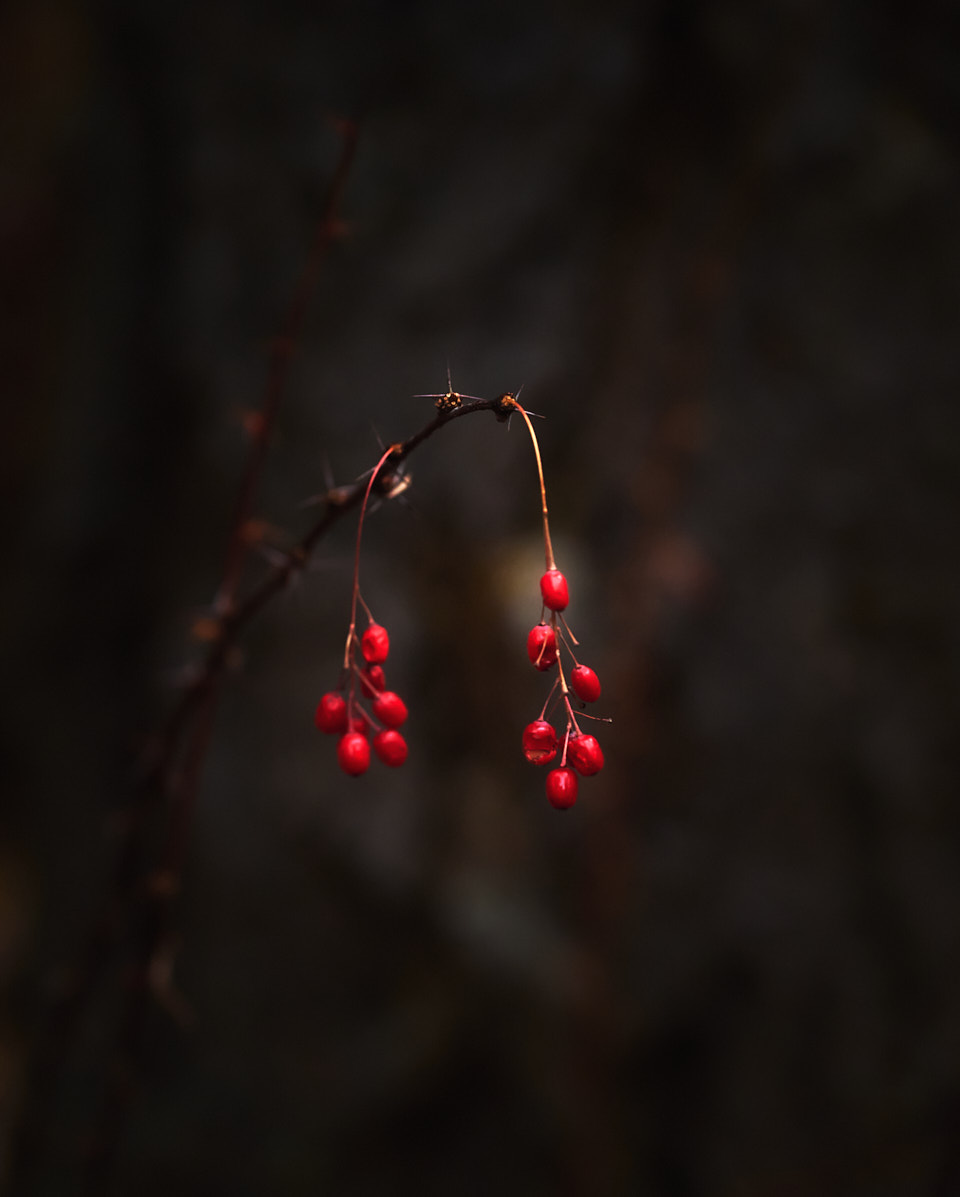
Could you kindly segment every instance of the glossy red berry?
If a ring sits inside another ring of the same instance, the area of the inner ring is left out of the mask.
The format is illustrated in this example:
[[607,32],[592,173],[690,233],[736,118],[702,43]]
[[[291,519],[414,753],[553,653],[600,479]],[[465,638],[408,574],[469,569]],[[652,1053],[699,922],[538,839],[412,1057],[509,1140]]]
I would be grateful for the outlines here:
[[373,743],[374,751],[381,762],[390,767],[398,767],[404,763],[408,754],[408,747],[402,735],[396,730],[389,728],[379,732],[374,736]]
[[558,743],[555,731],[551,724],[543,720],[537,720],[527,725],[523,733],[522,740],[523,750],[527,760],[534,764],[545,765],[556,757],[558,748]]
[[346,730],[351,732],[360,734],[366,737],[369,732],[370,725],[366,714],[362,712],[355,713],[349,721],[349,726]]
[[360,673],[361,686],[363,695],[368,698],[372,698],[385,689],[385,675],[381,665],[367,665]]
[[552,806],[557,809],[568,809],[576,802],[578,787],[578,778],[573,769],[566,767],[551,770],[546,776],[546,794]]
[[408,710],[406,705],[399,695],[391,691],[385,691],[374,701],[372,709],[374,714],[379,721],[390,728],[398,728],[405,722],[408,716]]
[[552,626],[545,624],[538,624],[532,628],[528,636],[527,646],[528,656],[537,669],[541,671],[546,671],[556,663],[557,657],[556,635]]
[[577,665],[571,672],[571,686],[578,698],[587,703],[595,702],[601,695],[601,684],[595,672],[587,666]]
[[582,776],[593,776],[603,768],[604,762],[603,752],[596,738],[591,735],[582,735],[573,737],[569,741],[567,751],[567,759]]
[[337,747],[337,754],[338,762],[342,770],[352,776],[358,776],[367,771],[370,763],[370,744],[364,735],[354,732],[349,732],[341,737]]
[[552,569],[544,573],[540,580],[540,588],[543,602],[545,606],[554,611],[562,611],[568,606],[569,600],[568,584],[564,576],[559,570]]
[[347,705],[342,695],[334,692],[330,692],[322,696],[315,711],[315,725],[322,732],[329,734],[344,732],[347,728]]
[[366,661],[371,664],[380,664],[387,659],[389,652],[389,637],[386,629],[380,625],[371,622],[361,637],[361,651]]

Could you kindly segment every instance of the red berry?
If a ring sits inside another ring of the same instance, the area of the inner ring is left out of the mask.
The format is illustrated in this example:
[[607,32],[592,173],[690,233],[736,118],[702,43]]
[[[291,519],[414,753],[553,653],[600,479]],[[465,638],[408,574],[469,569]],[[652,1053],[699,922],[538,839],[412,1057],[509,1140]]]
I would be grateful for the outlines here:
[[556,637],[553,627],[541,623],[533,627],[528,635],[527,648],[528,656],[539,671],[546,671],[557,661],[557,652]]
[[366,772],[370,763],[370,745],[365,736],[355,732],[349,732],[340,738],[337,748],[337,755],[339,764],[342,770],[352,776],[358,776]]
[[577,665],[571,673],[571,686],[578,698],[587,703],[595,702],[601,695],[601,684],[595,672],[587,666]]
[[568,809],[576,802],[578,787],[578,778],[573,769],[566,767],[552,770],[546,776],[546,794],[552,806],[557,809]]
[[361,637],[361,650],[366,662],[373,664],[380,664],[387,659],[389,652],[389,637],[386,629],[380,625],[371,622]]
[[569,600],[568,584],[564,576],[559,570],[550,569],[540,578],[540,588],[544,605],[553,611],[562,611],[568,606]]
[[368,698],[372,698],[385,689],[385,676],[381,665],[369,665],[360,671],[361,686],[363,695]]
[[391,729],[386,729],[379,732],[374,736],[373,743],[374,751],[381,762],[390,767],[398,767],[404,763],[408,754],[408,747],[403,737],[398,731]]
[[592,776],[599,772],[604,766],[604,759],[602,750],[596,738],[591,735],[582,735],[573,737],[568,741],[567,758],[578,772],[584,776]]
[[527,725],[523,733],[522,740],[524,754],[531,763],[545,765],[556,757],[558,744],[557,737],[554,729],[550,723],[543,720],[537,720]]
[[322,696],[315,711],[315,725],[322,732],[331,734],[347,731],[347,708],[345,700],[339,693],[330,692]]
[[370,726],[369,720],[365,713],[361,710],[354,714],[349,721],[348,731],[360,734],[366,737],[368,734]]
[[373,703],[373,713],[386,727],[398,728],[405,722],[408,716],[408,710],[406,705],[399,695],[390,691],[384,691]]

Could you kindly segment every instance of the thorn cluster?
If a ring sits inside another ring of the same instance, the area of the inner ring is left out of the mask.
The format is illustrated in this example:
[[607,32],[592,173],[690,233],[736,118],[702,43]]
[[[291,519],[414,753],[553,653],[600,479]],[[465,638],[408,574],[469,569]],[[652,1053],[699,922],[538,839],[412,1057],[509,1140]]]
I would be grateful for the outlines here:
[[475,396],[467,395],[453,391],[450,370],[448,365],[448,390],[443,393],[433,393],[416,395],[415,398],[431,398],[435,400],[435,406],[440,414],[447,414],[461,407],[464,399],[474,400],[479,398]]

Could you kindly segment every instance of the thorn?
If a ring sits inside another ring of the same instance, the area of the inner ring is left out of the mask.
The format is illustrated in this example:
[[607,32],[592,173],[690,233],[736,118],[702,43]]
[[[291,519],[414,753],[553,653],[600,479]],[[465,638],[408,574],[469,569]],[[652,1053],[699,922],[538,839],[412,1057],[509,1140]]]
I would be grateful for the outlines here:
[[512,393],[506,392],[498,396],[496,401],[498,409],[496,413],[497,419],[502,422],[507,422],[509,429],[509,424],[510,418],[517,406],[515,397]]
[[431,398],[435,400],[435,406],[442,415],[459,408],[462,404],[463,400],[482,401],[480,397],[457,392],[453,389],[450,366],[448,361],[447,371],[448,390],[443,393],[421,394],[412,397],[419,398]]

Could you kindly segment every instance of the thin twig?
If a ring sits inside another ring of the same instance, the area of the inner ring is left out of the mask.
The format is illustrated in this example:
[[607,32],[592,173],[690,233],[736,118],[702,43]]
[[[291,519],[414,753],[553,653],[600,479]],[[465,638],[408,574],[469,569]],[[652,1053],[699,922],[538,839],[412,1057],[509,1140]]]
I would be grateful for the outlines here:
[[357,127],[352,121],[342,120],[341,127],[343,138],[339,160],[329,187],[310,253],[294,292],[281,331],[271,342],[266,389],[260,410],[251,427],[251,446],[240,487],[230,531],[222,578],[214,609],[221,615],[230,611],[240,582],[249,546],[246,531],[264,465],[268,447],[286,383],[290,360],[301,335],[306,315],[327,250],[340,231],[338,212],[355,153],[357,140]]
[[145,1025],[152,997],[169,1010],[173,1004],[168,993],[157,990],[154,964],[165,945],[171,941],[173,904],[180,890],[183,870],[203,768],[212,736],[222,674],[206,691],[194,722],[181,773],[174,792],[169,825],[158,867],[141,887],[139,907],[131,927],[131,955],[114,1053],[105,1070],[105,1087],[97,1123],[90,1137],[85,1169],[85,1191],[100,1195],[107,1190],[130,1108]]
[[[394,445],[381,456],[370,477],[336,493],[337,499],[300,541],[284,563],[274,568],[254,591],[223,622],[221,639],[210,651],[192,689],[181,700],[198,713],[193,722],[183,719],[179,725],[191,727],[183,766],[171,798],[168,834],[159,867],[146,884],[143,907],[133,929],[133,970],[124,1005],[115,1061],[109,1070],[107,1087],[87,1169],[87,1191],[100,1194],[108,1180],[128,1112],[130,1088],[149,1004],[152,964],[171,934],[171,905],[181,888],[182,875],[203,766],[210,741],[226,664],[247,623],[306,566],[310,551],[323,534],[359,502],[365,502],[381,467],[388,458],[396,465],[447,422],[470,411],[492,410],[505,419],[501,402],[480,400],[449,414],[441,415],[405,442]],[[166,781],[176,758],[166,761]]]
[[[363,480],[328,491],[324,511],[279,564],[271,568],[249,594],[217,622],[218,633],[168,716],[147,770],[141,777],[120,830],[111,890],[77,963],[51,1003],[35,1066],[36,1078],[32,1100],[21,1122],[11,1178],[24,1180],[42,1157],[60,1078],[77,1037],[82,1016],[98,980],[123,942],[133,945],[137,964],[120,1035],[121,1046],[135,1042],[149,992],[145,979],[170,922],[158,914],[158,906],[177,891],[192,820],[203,757],[212,727],[216,693],[232,655],[248,625],[307,566],[313,549],[342,518],[361,503],[367,483]],[[181,757],[185,759],[184,773],[190,782],[172,788],[167,845],[159,870],[150,871],[139,831],[148,801],[166,793]],[[502,422],[510,416],[500,399],[476,401],[438,415],[394,449],[390,463],[397,466],[444,426],[465,415],[490,411]],[[95,1140],[88,1176],[91,1184],[103,1182],[114,1149],[101,1139]],[[101,1122],[114,1118],[120,1089],[109,1086]],[[121,1080],[129,1075],[127,1050],[116,1076]]]
[[[146,853],[142,832],[147,800],[160,795],[176,763],[181,738],[198,720],[206,699],[211,700],[210,725],[215,707],[214,683],[227,659],[221,652],[213,669],[208,667],[200,685],[192,686],[174,708],[153,748],[153,762],[137,788],[137,801],[130,804],[121,821],[109,894],[73,969],[67,973],[46,1013],[46,1024],[38,1042],[31,1089],[23,1102],[10,1176],[22,1184],[42,1157],[45,1136],[52,1122],[59,1081],[76,1039],[81,1018],[98,980],[125,934],[137,937],[128,928],[130,897],[144,873]],[[264,396],[251,428],[252,441],[237,497],[215,609],[222,616],[232,611],[249,549],[247,527],[286,382],[291,354],[300,334],[328,247],[340,231],[338,214],[355,153],[358,133],[355,122],[340,120],[341,150],[323,205],[310,253],[296,286],[281,331],[271,345]],[[178,818],[184,825],[183,840],[189,833],[189,816],[170,814],[175,828]]]

